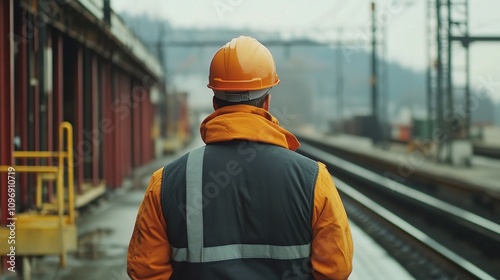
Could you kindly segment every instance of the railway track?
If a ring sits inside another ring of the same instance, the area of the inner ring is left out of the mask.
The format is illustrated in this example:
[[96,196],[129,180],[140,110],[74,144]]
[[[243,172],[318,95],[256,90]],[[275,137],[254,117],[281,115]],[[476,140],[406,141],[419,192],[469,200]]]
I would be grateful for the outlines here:
[[[473,142],[472,149],[473,154],[477,156],[480,156],[493,159],[500,159],[500,150],[497,146],[487,145],[479,143]],[[405,144],[403,145],[408,145],[408,141],[403,141],[399,140],[391,139],[390,142],[394,143]]]
[[325,163],[335,177],[334,179],[343,199],[349,218],[361,227],[376,240],[417,279],[496,279],[500,277],[500,225],[494,221],[420,191],[411,186],[405,185],[381,175],[379,170],[372,170],[354,164],[313,145],[303,143],[299,152]]
[[473,153],[476,155],[485,157],[489,158],[500,159],[500,149],[491,147],[486,145],[474,144],[473,147]]

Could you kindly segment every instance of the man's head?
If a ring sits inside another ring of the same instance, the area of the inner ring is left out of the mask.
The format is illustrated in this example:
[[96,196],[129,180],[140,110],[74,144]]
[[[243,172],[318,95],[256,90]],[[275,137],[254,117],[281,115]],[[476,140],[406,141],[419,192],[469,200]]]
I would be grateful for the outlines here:
[[214,109],[237,104],[245,104],[268,109],[270,100],[269,90],[280,82],[276,70],[275,64],[272,56],[268,49],[252,37],[241,36],[233,39],[217,51],[212,60],[210,67],[209,82],[207,86],[213,90],[214,94],[213,103]]

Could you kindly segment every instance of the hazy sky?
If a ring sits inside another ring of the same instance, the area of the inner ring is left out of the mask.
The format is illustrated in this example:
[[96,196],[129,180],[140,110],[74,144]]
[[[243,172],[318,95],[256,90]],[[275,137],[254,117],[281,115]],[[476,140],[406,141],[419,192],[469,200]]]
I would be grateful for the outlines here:
[[[306,34],[326,41],[336,39],[338,29],[343,28],[343,39],[354,39],[360,42],[368,42],[368,29],[370,25],[370,1],[324,0],[305,1],[293,0],[183,0],[113,0],[112,7],[119,13],[124,12],[135,15],[144,13],[154,17],[167,19],[173,27],[225,27],[236,28],[240,27],[266,31],[281,31],[291,36]],[[423,69],[427,66],[426,45],[426,0],[376,0],[381,24],[387,27],[387,57],[413,69]],[[500,102],[500,42],[497,43],[474,43],[471,47],[471,71],[472,87],[477,88],[481,85],[481,81],[498,81],[498,86],[490,82],[489,93]],[[470,35],[500,35],[500,0],[470,0]]]

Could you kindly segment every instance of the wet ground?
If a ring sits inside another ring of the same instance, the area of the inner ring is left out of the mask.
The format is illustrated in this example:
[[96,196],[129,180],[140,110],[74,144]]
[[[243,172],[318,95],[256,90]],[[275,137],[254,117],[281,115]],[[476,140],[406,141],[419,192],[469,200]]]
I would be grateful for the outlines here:
[[144,195],[144,188],[139,189],[133,189],[114,198],[103,202],[98,206],[88,211],[79,223],[80,248],[78,252],[68,255],[68,262],[65,268],[59,268],[59,258],[55,256],[32,260],[32,279],[41,280],[72,280],[103,279],[116,280],[129,279],[126,272],[126,258],[128,245],[132,232],[138,208]]

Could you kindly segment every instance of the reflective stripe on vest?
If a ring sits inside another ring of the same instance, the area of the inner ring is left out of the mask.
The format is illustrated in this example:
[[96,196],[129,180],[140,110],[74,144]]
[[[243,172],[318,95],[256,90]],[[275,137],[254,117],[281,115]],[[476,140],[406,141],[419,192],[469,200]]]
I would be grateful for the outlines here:
[[203,161],[205,146],[189,152],[186,168],[186,214],[187,230],[188,248],[178,248],[172,247],[172,257],[174,261],[182,262],[199,263],[250,258],[262,258],[282,260],[286,260],[304,258],[309,258],[311,251],[310,244],[287,246],[282,246],[259,244],[233,244],[221,246],[207,247],[203,247],[203,208],[200,200],[192,198],[202,197]]

